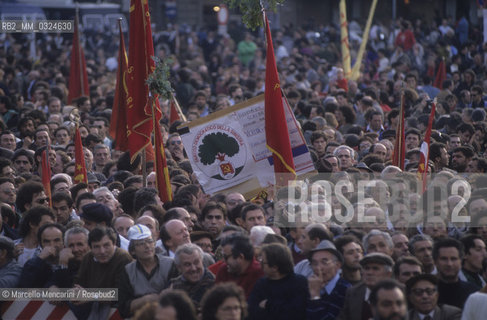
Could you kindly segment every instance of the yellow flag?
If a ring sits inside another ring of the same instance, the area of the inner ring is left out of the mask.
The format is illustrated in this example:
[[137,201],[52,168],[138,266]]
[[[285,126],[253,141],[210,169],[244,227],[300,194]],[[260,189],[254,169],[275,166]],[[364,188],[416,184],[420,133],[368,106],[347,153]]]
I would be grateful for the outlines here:
[[[373,0],[366,25],[362,40],[357,57],[355,64],[354,64],[350,78],[352,80],[356,80],[359,78],[362,59],[365,51],[370,31],[372,21],[377,3],[377,0]],[[342,44],[342,49],[343,47],[343,42]]]
[[346,4],[345,0],[340,0],[339,8],[340,14],[340,23],[341,43],[342,63],[345,76],[348,80],[351,74],[351,60],[349,48],[348,29],[346,10]]

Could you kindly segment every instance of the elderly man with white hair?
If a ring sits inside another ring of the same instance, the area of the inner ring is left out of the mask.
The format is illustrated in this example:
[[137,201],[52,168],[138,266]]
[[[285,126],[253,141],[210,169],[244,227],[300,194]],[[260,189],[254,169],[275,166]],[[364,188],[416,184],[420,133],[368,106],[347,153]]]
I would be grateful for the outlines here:
[[196,307],[198,306],[205,292],[214,285],[215,277],[203,264],[204,254],[201,248],[194,244],[188,243],[183,245],[182,245],[176,250],[174,260],[181,276],[171,280],[171,289],[177,289],[185,291],[192,300]]
[[250,240],[252,244],[254,247],[258,247],[263,243],[264,239],[267,234],[275,234],[275,233],[272,228],[271,228],[267,226],[253,226],[250,232]]
[[363,245],[364,249],[367,254],[378,252],[385,254],[392,257],[394,246],[392,239],[389,233],[374,229],[369,232],[363,239]]
[[339,160],[339,164],[341,172],[342,171],[344,171],[348,169],[353,166],[356,162],[355,155],[355,151],[351,148],[345,145],[341,145],[335,149],[333,155],[335,155]]
[[114,216],[118,216],[123,212],[120,212],[120,205],[118,201],[110,190],[106,187],[101,187],[99,188],[98,188],[93,191],[93,195],[95,196],[96,200],[97,203],[101,203],[105,205],[111,210],[114,215]]

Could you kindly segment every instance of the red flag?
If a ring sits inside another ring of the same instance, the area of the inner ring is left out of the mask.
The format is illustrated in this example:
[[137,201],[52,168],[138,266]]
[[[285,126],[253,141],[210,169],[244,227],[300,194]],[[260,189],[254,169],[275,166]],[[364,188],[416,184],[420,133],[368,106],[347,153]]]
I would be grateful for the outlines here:
[[402,170],[404,170],[405,154],[405,126],[404,128],[405,123],[405,119],[404,92],[401,95],[401,102],[398,127],[396,130],[396,136],[392,164],[398,167]]
[[444,59],[442,59],[439,64],[438,68],[434,82],[434,87],[441,89],[443,89],[443,81],[446,80],[446,67],[444,61]]
[[288,179],[277,178],[277,174],[281,173],[289,173],[296,177],[295,169],[289,135],[286,118],[282,101],[282,95],[275,59],[269,23],[265,15],[267,45],[266,58],[265,100],[265,120],[266,142],[267,148],[273,153],[274,169],[276,176],[276,185],[282,185],[287,184]]
[[170,181],[169,177],[169,173],[166,160],[165,150],[163,144],[163,139],[160,125],[158,121],[157,122],[154,116],[153,126],[154,128],[154,139],[155,157],[155,161],[156,183],[158,192],[161,199],[164,203],[172,201],[172,193]]
[[[149,93],[149,89],[146,83],[149,74],[153,72],[155,68],[155,63],[152,57],[154,53],[152,37],[150,17],[147,0],[131,0],[130,8],[129,35],[129,52],[127,85],[128,89],[127,105],[128,145],[132,161],[135,159],[136,155],[149,146],[151,149],[151,144],[150,137],[153,129],[152,112],[152,106],[148,103]],[[155,105],[154,109],[157,122],[159,121],[162,115],[157,97],[154,97]]]
[[51,205],[51,188],[50,183],[51,175],[51,171],[49,159],[49,153],[50,147],[49,144],[43,152],[42,151],[41,164],[42,175],[41,177],[42,183],[44,187],[47,198],[48,196],[50,207]]
[[75,19],[74,30],[72,47],[70,65],[69,88],[68,98],[67,102],[70,103],[74,100],[82,96],[89,96],[89,88],[86,67],[86,63],[84,53],[79,40],[78,20],[78,16],[76,14]]
[[421,152],[420,157],[420,162],[418,168],[418,175],[422,182],[422,188],[423,194],[426,189],[429,157],[429,148],[430,144],[432,127],[435,114],[436,106],[433,102],[429,118],[428,126],[422,143],[420,149]]
[[120,19],[119,21],[120,39],[118,59],[117,81],[112,110],[110,129],[110,135],[114,140],[115,149],[125,151],[128,149],[127,128],[127,102],[128,90],[126,80],[126,76],[128,69],[128,65],[127,54],[125,48],[124,37],[122,31]]
[[86,168],[84,155],[83,148],[78,126],[76,126],[75,137],[75,164],[74,183],[77,184],[81,182],[88,183],[87,176],[87,172]]

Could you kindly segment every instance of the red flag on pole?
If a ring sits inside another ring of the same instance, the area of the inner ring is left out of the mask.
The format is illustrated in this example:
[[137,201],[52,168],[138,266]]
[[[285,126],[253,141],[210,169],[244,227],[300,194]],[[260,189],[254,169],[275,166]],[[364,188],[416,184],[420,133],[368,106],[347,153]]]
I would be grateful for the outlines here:
[[50,184],[51,174],[51,170],[49,160],[49,155],[50,145],[48,144],[46,148],[42,153],[41,162],[41,168],[42,172],[41,175],[42,185],[43,183],[45,193],[49,200],[49,204],[51,207],[51,188]]
[[[150,138],[153,128],[152,114],[153,108],[148,102],[149,96],[149,89],[146,83],[149,74],[153,72],[155,68],[155,63],[152,57],[154,53],[150,17],[147,0],[131,0],[130,8],[129,35],[129,53],[127,81],[128,92],[127,103],[128,146],[132,162],[139,153],[148,147],[152,148]],[[162,115],[157,97],[154,97],[154,109],[156,121],[159,121]]]
[[86,63],[84,53],[79,40],[79,28],[78,15],[76,14],[75,18],[73,40],[71,53],[70,68],[69,84],[68,103],[72,103],[72,101],[82,96],[89,96],[89,88],[86,67]]
[[75,137],[75,164],[74,183],[77,184],[81,182],[88,183],[87,176],[87,172],[84,155],[82,142],[78,126],[76,126]]
[[159,122],[154,118],[153,122],[154,132],[155,163],[156,180],[157,188],[161,200],[165,203],[172,200],[172,193],[167,164],[161,129]]
[[272,152],[274,163],[274,171],[276,175],[276,185],[285,185],[290,178],[279,178],[277,174],[287,173],[296,176],[295,169],[289,135],[285,113],[282,101],[282,94],[275,59],[270,29],[267,17],[265,15],[267,45],[266,58],[265,100],[265,120],[266,142],[267,148]]
[[444,61],[444,59],[442,59],[439,64],[435,79],[433,86],[440,89],[443,89],[443,81],[446,80],[446,67]]
[[119,28],[120,40],[118,58],[117,80],[112,110],[110,129],[110,135],[114,141],[114,149],[124,151],[128,150],[127,129],[127,102],[128,90],[126,80],[126,76],[128,69],[128,62],[123,33],[122,34],[121,20],[119,20]]
[[432,103],[432,107],[429,118],[428,126],[422,143],[420,149],[421,153],[420,156],[420,160],[418,168],[418,175],[422,182],[422,189],[423,193],[425,192],[427,183],[428,164],[429,160],[429,150],[431,138],[431,134],[435,113],[436,107],[435,103]]
[[402,170],[404,170],[405,154],[405,119],[404,92],[401,95],[401,104],[400,108],[398,128],[396,130],[396,136],[394,148],[393,159],[392,165],[399,167]]

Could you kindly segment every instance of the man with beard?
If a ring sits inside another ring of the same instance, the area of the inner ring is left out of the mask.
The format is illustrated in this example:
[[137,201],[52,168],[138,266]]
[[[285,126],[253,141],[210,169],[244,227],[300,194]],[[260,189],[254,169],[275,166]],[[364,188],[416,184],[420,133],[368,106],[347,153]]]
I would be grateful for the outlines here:
[[0,177],[0,202],[6,203],[7,204],[12,208],[14,208],[16,199],[16,191],[15,187],[14,182],[12,179],[4,177]]
[[474,154],[473,150],[469,147],[465,146],[461,146],[453,150],[452,157],[452,161],[451,168],[456,171],[460,173],[462,173],[466,171],[467,167],[468,164],[474,155]]
[[363,257],[363,248],[361,242],[355,237],[350,235],[346,235],[338,238],[334,241],[337,249],[342,255],[344,259],[344,262],[341,269],[343,278],[353,285],[354,285],[360,282],[362,278],[361,271],[360,261]]
[[28,116],[19,120],[19,122],[17,126],[19,132],[19,136],[21,140],[17,144],[16,150],[23,147],[27,148],[32,144],[34,136],[35,128],[34,118]]
[[254,249],[248,237],[238,233],[236,233],[224,238],[221,243],[225,263],[219,269],[216,276],[216,283],[223,282],[234,282],[238,285],[243,288],[247,298],[248,298],[256,281],[264,275],[259,262],[254,257]]
[[437,142],[435,142],[431,144],[429,148],[430,160],[434,162],[435,172],[439,172],[444,168],[448,166],[449,162],[449,155],[445,144]]
[[29,151],[25,149],[18,149],[14,154],[12,161],[13,167],[17,175],[19,175],[23,173],[32,173],[34,165],[34,161],[33,152]]
[[49,287],[53,282],[53,276],[54,272],[59,266],[59,262],[60,252],[63,248],[63,236],[64,230],[61,225],[53,223],[48,223],[39,228],[38,233],[38,241],[42,249],[40,253],[27,261],[24,266],[20,280],[19,287],[26,288],[36,288]]
[[184,150],[181,137],[178,133],[174,133],[169,136],[166,144],[166,148],[168,149],[171,154],[172,158],[176,161],[179,162],[185,159]]
[[407,294],[412,307],[409,313],[409,319],[412,320],[444,319],[455,320],[460,320],[462,312],[461,309],[445,304],[438,306],[438,300],[439,296],[437,287],[438,283],[438,279],[434,275],[426,274],[421,274],[411,278],[406,282],[407,290]]
[[371,303],[374,316],[374,320],[407,320],[407,303],[403,288],[397,281],[389,279],[381,281],[371,290],[370,297],[370,303]]

